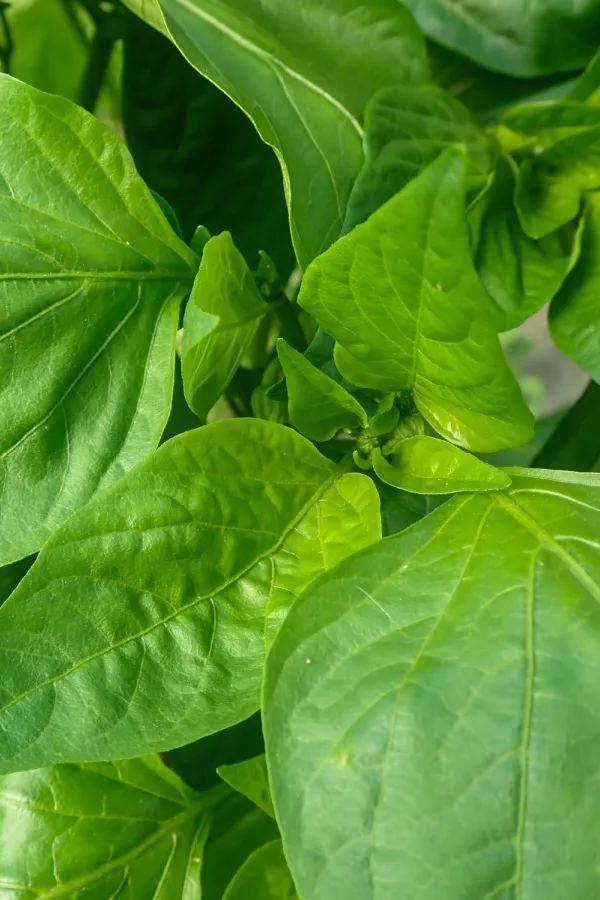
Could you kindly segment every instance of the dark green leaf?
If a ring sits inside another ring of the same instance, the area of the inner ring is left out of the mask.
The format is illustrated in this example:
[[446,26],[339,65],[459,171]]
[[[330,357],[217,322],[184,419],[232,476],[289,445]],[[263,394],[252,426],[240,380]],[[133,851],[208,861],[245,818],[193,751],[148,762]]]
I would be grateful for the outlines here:
[[271,797],[265,755],[261,755],[235,764],[220,766],[218,772],[222,780],[239,792],[243,794],[267,814],[274,817],[274,812]]
[[227,420],[189,432],[166,443],[135,470],[78,512],[47,542],[32,569],[0,611],[0,768],[5,771],[64,761],[115,758],[179,746],[238,722],[258,709],[265,651],[295,596],[317,574],[380,536],[378,500],[372,480],[361,474],[343,474],[302,437],[282,426],[257,420]]
[[262,298],[245,260],[234,245],[229,232],[224,233],[210,239],[204,248],[200,266],[185,312],[182,348],[182,372],[186,398],[191,408],[200,419],[204,419],[209,411],[226,389],[239,366],[261,322],[270,311],[268,304]]
[[446,91],[438,87],[426,85],[418,87],[391,87],[378,92],[367,105],[365,113],[365,164],[356,182],[349,200],[345,226],[346,231],[363,221],[451,145],[462,142],[469,152],[468,189],[478,189],[485,183],[492,164],[491,144],[476,119],[463,104]]
[[93,117],[64,99],[44,94],[0,75],[0,167],[2,312],[1,316],[0,479],[3,485],[0,518],[0,564],[34,552],[69,514],[147,455],[157,445],[170,409],[179,303],[191,286],[197,264],[196,256],[176,237],[134,167],[121,141]]
[[128,144],[141,176],[173,206],[182,224],[186,237],[190,237],[198,223],[204,224],[213,233],[230,230],[241,252],[252,262],[260,249],[267,248],[282,272],[290,272],[294,265],[281,172],[275,156],[259,137],[247,116],[219,90],[187,63],[179,51],[163,36],[132,14],[127,14],[124,24],[123,115]]
[[529,159],[522,163],[518,173],[515,192],[515,204],[521,225],[525,233],[532,238],[538,239],[550,234],[571,221],[578,215],[580,208],[580,191],[576,183],[546,165],[542,154],[539,159]]
[[307,269],[298,300],[337,341],[335,361],[342,374],[357,386],[388,391],[412,390],[417,408],[440,434],[470,449],[484,451],[525,443],[532,434],[533,421],[503,356],[493,325],[491,302],[473,270],[464,215],[464,184],[466,157],[459,150],[448,150],[362,225],[344,237]]
[[190,790],[154,756],[123,762],[59,766],[5,776],[0,780],[0,868],[2,872],[2,894],[14,899],[67,897],[71,900],[104,900],[121,897],[144,900],[200,900],[200,871],[204,846],[214,810],[223,800],[222,788],[201,796]]
[[265,727],[272,792],[291,869],[301,896],[317,900],[437,900],[441,898],[557,900],[596,897],[600,891],[600,831],[597,745],[600,738],[598,663],[600,655],[600,475],[511,470],[511,490],[453,498],[411,529],[349,559],[304,592],[277,637],[266,668]]
[[340,429],[351,429],[367,425],[367,415],[360,403],[338,383],[310,363],[306,357],[294,350],[281,339],[277,345],[278,356],[286,378],[289,414],[294,427],[314,441],[329,441]]
[[266,0],[258,4],[251,0],[164,0],[160,4],[171,36],[192,65],[224,91],[249,115],[263,139],[274,148],[282,165],[288,190],[292,236],[299,263],[304,267],[339,236],[349,194],[362,163],[362,117],[366,103],[378,88],[398,83],[419,84],[428,77],[424,42],[411,16],[397,0],[372,0],[367,6],[360,0],[298,0],[294,3]]
[[298,896],[284,855],[281,840],[276,840],[260,848],[252,854],[238,872],[226,891],[223,900],[298,900]]
[[519,0],[440,0],[402,0],[414,13],[419,25],[428,36],[472,59],[487,68],[513,76],[526,77],[562,71],[566,72],[585,66],[597,49],[597,34],[600,27],[600,0],[546,0],[542,3]]
[[510,477],[500,470],[440,439],[425,435],[421,435],[399,441],[387,460],[377,448],[373,455],[373,468],[378,477],[388,484],[407,492],[433,495],[485,490],[497,490],[510,486]]
[[593,470],[600,457],[600,429],[597,425],[600,421],[600,386],[592,381],[577,402],[560,420],[555,429],[533,460],[533,467],[560,469],[583,472]]

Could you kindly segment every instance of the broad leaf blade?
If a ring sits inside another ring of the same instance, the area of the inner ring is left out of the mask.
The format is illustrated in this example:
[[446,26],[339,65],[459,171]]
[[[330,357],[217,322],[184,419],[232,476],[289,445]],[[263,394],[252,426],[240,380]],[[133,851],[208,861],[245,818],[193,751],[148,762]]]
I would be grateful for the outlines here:
[[505,488],[510,485],[510,477],[495,467],[442,440],[425,435],[421,435],[399,441],[388,461],[379,450],[374,451],[373,467],[376,474],[387,484],[411,493],[436,495],[483,490],[487,491]]
[[288,191],[292,237],[298,259],[302,268],[338,237],[343,223],[348,196],[362,164],[362,127],[360,122],[366,102],[377,89],[395,83],[419,83],[427,78],[427,66],[423,41],[409,12],[396,0],[375,0],[367,6],[357,0],[335,0],[324,5],[318,0],[301,0],[292,4],[269,0],[258,5],[250,0],[163,0],[161,7],[173,40],[193,66],[231,97],[251,118],[263,139],[272,146],[281,162]]
[[119,758],[179,746],[243,720],[258,709],[265,652],[297,593],[319,573],[380,536],[378,500],[372,480],[360,474],[344,474],[289,428],[262,421],[240,419],[219,422],[170,440],[123,480],[90,503],[54,534],[11,599],[0,609],[0,766],[4,771],[78,759]]
[[192,410],[202,420],[226,389],[237,369],[261,322],[269,312],[269,307],[262,298],[245,260],[234,245],[229,233],[225,232],[208,241],[204,248],[200,266],[184,316],[184,336],[182,346],[182,372],[186,398]]
[[2,891],[12,898],[57,897],[105,899],[120,896],[144,900],[200,900],[200,868],[204,845],[214,809],[222,799],[220,789],[204,795],[191,791],[154,756],[123,762],[60,766],[5,776],[0,781],[0,866],[3,878]]
[[597,537],[600,526],[600,475],[511,470],[513,484],[509,492],[455,498],[407,531],[351,558],[306,591],[293,609],[272,650],[267,669],[265,696],[266,741],[273,796],[288,858],[301,895],[316,900],[397,900],[492,897],[552,900],[593,897],[599,893],[600,828],[597,813],[600,796],[596,748],[600,735],[597,674],[600,649],[600,560]]
[[167,419],[171,401],[178,309],[182,297],[189,291],[197,263],[196,257],[175,235],[136,171],[121,141],[94,118],[65,100],[38,92],[5,76],[0,76],[0,124],[3,136],[0,153],[1,257],[0,366],[0,480],[3,488],[0,515],[0,564],[34,552],[59,524],[98,490],[118,478],[156,446]]
[[254,802],[257,806],[270,816],[275,817],[271,798],[265,754],[234,764],[219,767],[218,773],[222,780]]
[[459,150],[448,150],[385,205],[311,264],[305,275],[298,300],[337,341],[335,361],[342,374],[357,386],[391,391],[412,390],[418,409],[437,431],[455,443],[481,452],[525,443],[532,434],[533,420],[501,351],[493,321],[493,307],[472,266],[464,213],[465,157]]
[[284,855],[281,841],[277,840],[264,845],[252,854],[238,872],[229,886],[222,900],[298,900],[298,896]]

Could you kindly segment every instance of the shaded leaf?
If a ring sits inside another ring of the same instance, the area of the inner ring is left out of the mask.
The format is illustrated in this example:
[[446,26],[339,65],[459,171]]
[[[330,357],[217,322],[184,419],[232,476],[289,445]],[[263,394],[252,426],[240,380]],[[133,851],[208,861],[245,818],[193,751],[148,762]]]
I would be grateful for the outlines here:
[[93,117],[66,100],[41,93],[6,76],[0,76],[0,124],[3,136],[0,151],[1,258],[0,369],[0,481],[3,487],[0,514],[0,564],[34,552],[59,524],[100,489],[122,475],[156,446],[167,419],[171,402],[178,310],[182,297],[189,291],[197,263],[195,255],[175,235],[140,177],[120,140]]
[[[285,427],[261,420],[224,420],[170,440],[121,481],[72,517],[46,544],[32,569],[0,611],[0,766],[4,771],[78,759],[117,758],[181,745],[239,722],[258,709],[264,654],[295,596],[314,576],[380,536],[378,500],[372,480],[361,474],[343,474],[306,440]],[[51,619],[42,611],[52,608]]]
[[571,471],[596,471],[595,465],[600,458],[600,430],[597,425],[600,420],[600,385],[591,382],[577,402],[562,416],[554,429],[533,460],[532,467],[560,469]]
[[271,797],[265,755],[261,755],[235,764],[220,766],[218,772],[222,780],[247,797],[266,813],[274,818],[274,812]]
[[342,375],[358,386],[389,391],[412,390],[417,408],[441,435],[472,450],[485,451],[523,443],[531,436],[533,421],[505,361],[494,329],[491,302],[473,270],[464,215],[464,193],[465,157],[459,150],[448,150],[369,219],[340,240],[308,268],[298,300],[337,341],[335,360]]
[[265,731],[273,796],[291,869],[301,895],[319,900],[422,900],[526,897],[535,900],[594,897],[600,889],[600,839],[597,743],[600,738],[597,671],[600,652],[600,476],[510,469],[513,484],[509,491],[455,497],[410,529],[350,558],[303,593],[277,637],[268,661],[265,690]]
[[238,872],[229,886],[222,900],[298,900],[298,896],[284,855],[281,841],[277,840],[263,846],[252,854]]

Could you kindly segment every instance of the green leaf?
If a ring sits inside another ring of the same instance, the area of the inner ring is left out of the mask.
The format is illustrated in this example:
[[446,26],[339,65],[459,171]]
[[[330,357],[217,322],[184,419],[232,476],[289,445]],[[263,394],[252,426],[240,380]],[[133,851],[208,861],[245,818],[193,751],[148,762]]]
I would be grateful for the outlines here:
[[209,411],[226,389],[239,366],[263,319],[271,310],[261,296],[245,260],[234,245],[230,234],[225,232],[208,240],[204,249],[201,262],[185,312],[182,348],[182,372],[186,398],[191,408],[201,420],[205,419]]
[[467,147],[469,158],[467,189],[479,189],[485,182],[492,164],[492,153],[490,141],[475,118],[463,104],[446,91],[436,86],[425,85],[413,87],[391,87],[378,92],[367,105],[365,113],[365,164],[355,184],[349,201],[345,226],[345,232],[363,221],[451,145],[461,143]]
[[373,468],[378,477],[388,484],[410,493],[429,494],[446,494],[507,488],[510,484],[510,477],[505,473],[450,444],[437,438],[423,435],[401,440],[387,460],[378,448],[373,453]]
[[251,262],[261,248],[267,248],[282,272],[290,272],[294,264],[281,171],[275,156],[260,138],[246,115],[220,91],[192,67],[170,41],[132,14],[124,17],[123,116],[127,142],[139,172],[148,184],[168,200],[180,219],[186,238],[190,238],[199,222],[215,234],[230,229],[237,247]]
[[498,308],[497,329],[502,332],[514,329],[550,301],[560,287],[579,252],[579,230],[572,225],[567,225],[538,240],[534,240],[523,231],[513,203],[514,177],[508,166],[500,166],[490,189],[481,202],[484,208],[475,255],[475,267],[484,286]]
[[575,183],[547,166],[541,155],[538,159],[528,159],[520,166],[517,177],[515,192],[515,204],[521,225],[526,234],[535,240],[548,235],[574,219],[580,211],[580,191]]
[[226,891],[223,900],[298,900],[298,896],[284,855],[281,840],[276,840],[260,848],[252,854],[238,872]]
[[598,307],[598,293],[600,282],[600,193],[591,193],[587,198],[580,258],[551,304],[549,318],[551,336],[560,350],[572,359],[596,381],[600,380],[600,317]]
[[237,791],[243,794],[267,814],[274,817],[274,813],[270,791],[265,755],[261,755],[232,765],[226,765],[219,767],[218,772],[220,778]]
[[341,429],[352,429],[361,425],[365,427],[367,423],[367,415],[360,403],[343,387],[323,372],[313,366],[304,355],[300,354],[280,339],[277,344],[278,356],[286,378],[289,415],[294,427],[314,441],[328,441]]
[[600,26],[600,3],[596,0],[547,0],[543,3],[525,3],[521,0],[456,0],[450,3],[445,0],[402,0],[412,11],[425,34],[442,44],[455,50],[489,69],[518,77],[528,77],[556,72],[568,72],[585,66],[597,49],[596,35]]
[[335,360],[342,375],[360,387],[389,391],[412,390],[417,408],[439,433],[456,443],[479,452],[525,443],[532,434],[533,421],[503,356],[493,325],[493,307],[473,269],[464,214],[465,155],[459,150],[448,150],[362,225],[344,237],[307,269],[298,300],[337,341]]
[[213,812],[223,798],[222,788],[203,795],[190,790],[154,756],[123,762],[59,766],[4,776],[0,782],[0,861],[3,894],[16,898],[61,897],[105,899],[124,896],[143,900],[200,900],[200,871],[203,849]]
[[0,167],[2,311],[0,315],[0,434],[0,480],[3,486],[0,513],[0,564],[18,559],[33,552],[70,513],[145,457],[157,444],[168,417],[171,400],[178,310],[182,297],[189,291],[197,264],[196,256],[176,237],[141,179],[120,139],[89,114],[65,100],[41,93],[6,76],[0,76]]
[[584,102],[593,96],[600,87],[600,47],[594,55],[588,64],[585,71],[575,83],[569,92],[568,99],[574,101],[579,101]]
[[554,103],[541,103],[527,104],[510,109],[502,120],[504,126],[514,131],[536,139],[536,144],[543,147],[550,145],[561,139],[592,127],[600,125],[600,108],[581,103],[565,101]]
[[285,427],[263,421],[239,419],[218,422],[170,440],[122,480],[74,515],[46,544],[27,576],[0,611],[0,769],[6,771],[58,762],[115,758],[179,746],[243,720],[258,709],[265,652],[294,598],[314,576],[381,536],[378,501],[373,481],[361,474],[343,474],[305,439]]
[[600,557],[597,537],[600,527],[600,476],[510,469],[513,482],[510,491],[455,497],[409,530],[347,560],[308,589],[293,608],[272,649],[267,666],[264,713],[271,786],[291,870],[301,896],[321,900],[424,900],[526,897],[530,900],[596,897],[600,890],[600,831],[597,745],[600,739],[598,661],[600,654]]
[[173,40],[193,66],[225,92],[249,115],[263,140],[274,148],[284,171],[293,242],[302,268],[336,239],[342,227],[347,199],[363,162],[361,120],[367,101],[378,88],[397,83],[418,84],[428,76],[424,42],[409,12],[396,0],[373,0],[367,6],[360,0],[331,0],[324,6],[320,0],[300,0],[294,3],[269,0],[257,4],[252,0],[162,0],[160,5]]
[[562,469],[570,471],[594,471],[600,456],[600,430],[597,425],[600,420],[600,386],[592,381],[575,404],[563,415],[550,436],[535,456],[532,463],[532,467]]

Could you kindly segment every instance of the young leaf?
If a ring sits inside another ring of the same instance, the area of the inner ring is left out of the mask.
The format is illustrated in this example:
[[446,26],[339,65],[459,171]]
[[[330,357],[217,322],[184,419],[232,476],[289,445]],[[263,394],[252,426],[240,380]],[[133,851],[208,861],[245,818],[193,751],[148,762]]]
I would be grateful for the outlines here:
[[182,346],[182,372],[186,398],[191,408],[202,421],[208,412],[227,388],[261,322],[270,311],[268,305],[261,296],[245,260],[234,245],[229,233],[225,232],[208,240],[204,248],[201,262],[184,315],[184,334]]
[[293,430],[260,420],[224,420],[170,440],[127,476],[76,514],[48,540],[32,569],[0,610],[0,770],[7,771],[58,762],[114,758],[176,747],[239,722],[258,709],[264,654],[295,596],[317,574],[380,537],[378,498],[373,482],[362,474],[344,474]]
[[223,799],[223,791],[220,787],[203,795],[188,789],[156,756],[121,762],[60,766],[3,776],[0,782],[0,865],[4,892],[12,897],[116,898],[125,896],[141,900],[200,900],[200,870],[204,847],[213,812]]
[[600,738],[598,664],[600,653],[600,475],[514,470],[511,490],[453,498],[412,528],[350,558],[307,590],[292,610],[271,651],[266,672],[264,713],[271,786],[291,870],[301,895],[322,900],[424,900],[528,897],[532,900],[595,897],[600,891],[600,834],[597,744]]
[[552,337],[558,348],[577,363],[596,381],[600,380],[600,318],[598,306],[598,292],[600,284],[600,194],[591,192],[586,201],[585,223],[579,261],[552,302],[549,315],[549,324]]
[[432,85],[409,87],[396,86],[379,91],[368,103],[365,112],[365,163],[350,195],[344,231],[348,231],[366,218],[401,189],[449,146],[460,142],[467,147],[469,158],[467,185],[469,189],[478,189],[485,183],[492,164],[491,143],[475,117],[451,93]]
[[503,125],[513,131],[535,138],[537,145],[548,146],[566,137],[592,127],[600,125],[600,108],[581,103],[565,102],[527,104],[516,107],[508,111],[501,121]]
[[373,453],[373,469],[381,480],[392,486],[411,493],[430,494],[445,494],[474,491],[503,489],[510,485],[510,478],[506,473],[444,441],[426,435],[422,435],[399,441],[388,461],[378,448]]
[[488,451],[527,442],[531,435],[534,422],[503,356],[494,328],[492,305],[472,266],[464,214],[465,155],[460,150],[448,150],[362,225],[336,243],[307,269],[298,300],[337,341],[335,362],[343,375],[357,386],[388,391],[412,390],[417,408],[441,435],[475,451]]
[[219,767],[218,772],[220,778],[237,791],[243,794],[267,814],[274,817],[274,812],[271,798],[265,754],[234,764]]
[[19,559],[38,549],[51,532],[73,511],[147,455],[157,445],[170,409],[178,309],[182,298],[190,289],[197,265],[196,256],[176,236],[139,176],[121,140],[86,112],[63,99],[41,93],[4,75],[0,76],[0,188],[2,256],[0,262],[1,297],[0,328],[0,481],[3,487],[0,508],[0,564]]
[[284,854],[281,840],[277,840],[264,845],[252,854],[236,874],[224,895],[223,900],[299,900]]
[[428,76],[424,42],[410,13],[396,0],[372,0],[367,6],[360,0],[298,0],[292,4],[279,0],[235,0],[162,0],[160,5],[172,38],[191,64],[220,88],[249,115],[264,141],[272,146],[281,162],[288,191],[292,236],[298,260],[303,268],[338,237],[343,223],[348,196],[362,164],[362,117],[366,103],[377,89],[394,83],[419,84]]
[[367,415],[360,403],[339,384],[327,375],[312,365],[305,356],[297,352],[282,340],[278,340],[277,348],[278,356],[286,378],[289,414],[294,427],[314,441],[328,441],[341,429],[345,428],[349,429],[367,425]]
[[521,0],[500,0],[492,3],[488,0],[455,0],[451,4],[445,0],[404,0],[427,36],[494,71],[523,78],[556,72],[566,72],[583,68],[598,48],[595,36],[600,26],[600,5],[597,0],[586,0],[576,3],[571,0],[552,0],[542,3],[525,3]]

